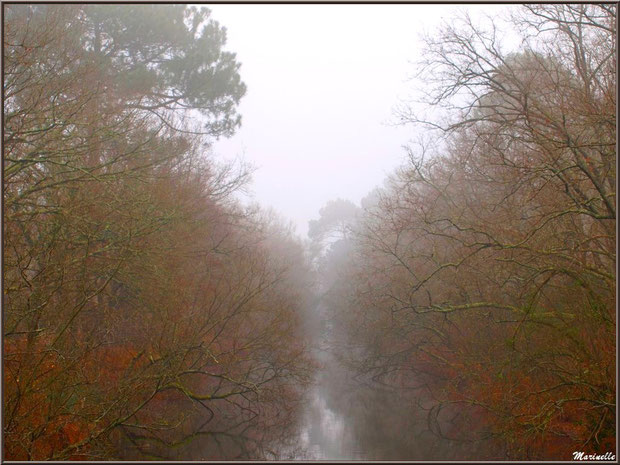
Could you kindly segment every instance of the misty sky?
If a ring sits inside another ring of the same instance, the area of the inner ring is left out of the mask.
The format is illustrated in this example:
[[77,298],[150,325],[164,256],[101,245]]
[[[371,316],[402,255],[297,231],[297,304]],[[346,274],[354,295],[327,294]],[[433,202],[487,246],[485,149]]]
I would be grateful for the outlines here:
[[423,31],[429,32],[461,10],[469,10],[473,17],[483,12],[495,15],[507,7],[488,5],[209,5],[213,18],[226,27],[228,32],[227,49],[236,53],[241,65],[240,74],[249,89],[239,108],[244,124],[233,138],[217,142],[213,148],[217,156],[227,159],[241,157],[256,167],[251,188],[253,199],[293,221],[299,234],[306,236],[308,220],[318,217],[318,211],[327,201],[341,197],[357,203],[402,162],[404,153],[401,147],[415,136],[412,127],[398,127],[388,124],[393,118],[393,108],[400,100],[414,95],[416,83],[408,79],[416,72],[415,62],[421,58]]

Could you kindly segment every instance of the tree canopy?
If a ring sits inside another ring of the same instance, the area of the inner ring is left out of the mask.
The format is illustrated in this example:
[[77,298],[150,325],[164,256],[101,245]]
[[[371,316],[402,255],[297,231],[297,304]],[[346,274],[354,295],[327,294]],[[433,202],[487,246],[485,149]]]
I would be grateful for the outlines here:
[[243,166],[217,164],[205,149],[216,136],[232,134],[241,120],[235,109],[245,91],[234,54],[224,50],[226,31],[210,18],[209,10],[177,5],[21,5],[5,6],[4,65],[4,227],[3,423],[5,459],[29,460],[274,458],[274,446],[293,436],[301,393],[312,369],[299,328],[300,315],[307,300],[304,250],[277,218],[239,205],[232,195],[250,176]]

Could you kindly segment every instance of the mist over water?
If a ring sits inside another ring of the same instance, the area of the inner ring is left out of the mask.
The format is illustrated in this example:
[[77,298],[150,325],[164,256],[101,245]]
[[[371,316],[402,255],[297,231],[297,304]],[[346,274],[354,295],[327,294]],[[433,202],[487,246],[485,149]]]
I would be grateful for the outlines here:
[[[363,327],[366,316],[351,314],[351,267],[357,258],[355,224],[360,221],[361,209],[350,202],[339,199],[326,205],[321,211],[319,219],[311,222],[309,230],[315,244],[309,248],[314,251],[314,297],[305,311],[304,332],[312,348],[310,353],[317,364],[316,372],[305,398],[305,405],[299,423],[299,449],[294,458],[308,460],[430,460],[473,459],[479,456],[502,458],[496,450],[488,450],[486,444],[473,446],[470,442],[444,437],[437,432],[452,432],[459,429],[459,410],[448,407],[440,413],[433,409],[434,401],[423,374],[416,376],[394,363],[383,362],[368,350],[368,342],[362,333],[355,333],[356,329]],[[363,199],[363,204],[369,208],[378,203],[377,191]]]
[[300,420],[299,452],[294,458],[303,460],[422,460],[431,457],[450,457],[449,448],[444,450],[445,454],[435,450],[438,446],[437,437],[427,430],[424,411],[403,403],[409,401],[414,403],[396,389],[375,382],[369,377],[352,368],[351,357],[358,348],[347,342],[346,329],[338,317],[338,306],[333,288],[340,285],[339,270],[350,258],[351,248],[347,240],[341,239],[330,244],[328,253],[321,261],[317,275],[316,300],[306,311],[306,334],[312,346],[311,352],[317,364],[315,376],[306,396],[306,404]]
[[[438,441],[429,431],[426,435],[419,429],[425,429],[425,424],[414,425],[410,418],[412,411],[400,402],[407,401],[392,389],[384,389],[373,383],[365,382],[352,371],[342,359],[347,348],[338,343],[337,335],[330,317],[329,309],[321,303],[313,310],[322,323],[316,334],[316,345],[312,352],[319,365],[314,381],[307,395],[306,405],[301,420],[300,447],[301,452],[296,458],[307,460],[399,460],[426,459],[433,456],[433,445]],[[423,421],[424,411],[418,410],[418,421]]]
[[335,346],[333,339],[332,324],[328,319],[327,311],[323,303],[319,303],[313,310],[313,316],[319,324],[315,324],[314,342],[312,352],[318,363],[318,370],[307,397],[307,405],[302,416],[301,439],[302,447],[305,451],[304,458],[315,460],[331,460],[360,459],[350,446],[352,432],[349,418],[343,415],[335,405],[334,390],[342,387],[340,380],[344,368],[338,362],[334,353]]

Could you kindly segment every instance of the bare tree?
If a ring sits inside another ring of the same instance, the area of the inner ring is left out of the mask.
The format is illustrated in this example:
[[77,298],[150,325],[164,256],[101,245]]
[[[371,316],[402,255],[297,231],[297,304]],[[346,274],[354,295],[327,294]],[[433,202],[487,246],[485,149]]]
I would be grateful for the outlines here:
[[407,109],[400,113],[404,121],[422,125],[443,134],[442,144],[407,148],[411,160],[393,178],[390,188],[367,214],[359,240],[356,298],[351,305],[351,320],[366,351],[359,367],[393,385],[418,389],[420,406],[428,411],[429,430],[455,442],[487,442],[489,447],[477,451],[490,457],[570,459],[573,449],[608,450],[615,440],[615,297],[615,82],[615,8],[604,5],[527,6],[513,20],[523,31],[522,49],[515,53],[503,53],[497,28],[491,23],[485,30],[466,17],[459,25],[448,26],[429,40],[425,76],[437,86],[428,103],[444,108],[451,119],[447,124],[427,120]]

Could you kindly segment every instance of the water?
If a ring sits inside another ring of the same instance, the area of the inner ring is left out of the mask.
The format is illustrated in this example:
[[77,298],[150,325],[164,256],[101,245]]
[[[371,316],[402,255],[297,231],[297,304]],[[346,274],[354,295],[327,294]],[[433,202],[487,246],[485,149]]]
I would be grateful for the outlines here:
[[349,368],[340,361],[339,351],[346,351],[339,342],[339,337],[328,318],[329,311],[318,304],[313,315],[320,321],[315,327],[314,357],[320,364],[312,386],[307,395],[306,408],[301,420],[299,443],[302,452],[294,458],[299,460],[424,460],[450,457],[446,446],[427,430],[426,412],[417,408],[414,400],[399,390],[360,381]]
[[319,321],[314,343],[313,354],[319,365],[313,384],[307,395],[308,402],[303,416],[300,437],[300,444],[304,452],[303,457],[297,458],[307,460],[352,460],[364,458],[353,448],[353,430],[349,420],[334,404],[338,402],[346,370],[338,361],[335,355],[334,350],[332,324],[328,321],[326,309],[319,304],[315,310],[315,316]]

